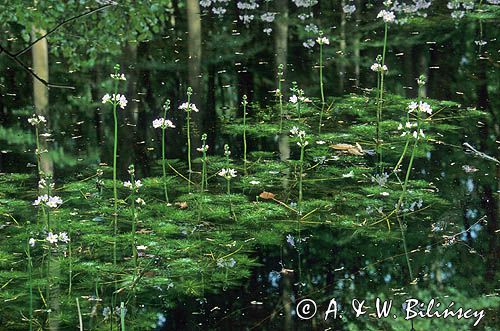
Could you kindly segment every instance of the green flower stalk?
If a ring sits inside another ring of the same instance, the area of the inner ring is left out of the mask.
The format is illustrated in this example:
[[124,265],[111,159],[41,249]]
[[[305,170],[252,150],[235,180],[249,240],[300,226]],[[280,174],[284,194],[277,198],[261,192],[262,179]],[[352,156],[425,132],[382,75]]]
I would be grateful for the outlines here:
[[191,111],[198,112],[198,110],[195,104],[191,103],[191,97],[193,93],[192,88],[188,86],[187,93],[187,101],[179,106],[179,110],[184,110],[186,113],[186,117],[187,139],[187,148],[188,170],[188,189],[190,192],[191,188],[192,167],[191,158],[191,144],[190,129]]
[[29,303],[29,330],[32,331],[33,329],[33,291],[32,272],[33,264],[32,266],[31,248],[35,246],[35,238],[31,238],[27,241],[26,250],[27,259],[28,279]]
[[246,95],[243,95],[243,99],[242,103],[243,109],[243,155],[244,169],[245,175],[247,172],[247,148],[246,129],[246,123],[247,107],[248,103]]
[[[383,172],[382,161],[382,151],[380,137],[380,130],[379,126],[382,119],[382,114],[384,98],[384,78],[387,71],[387,67],[385,64],[385,60],[387,45],[388,28],[388,24],[395,22],[395,16],[393,12],[385,10],[381,10],[377,16],[377,18],[381,18],[384,22],[384,32],[383,49],[381,58],[377,58],[377,62],[370,68],[374,71],[378,72],[377,84],[378,90],[377,113],[377,127],[376,146],[378,157],[378,164],[381,173]],[[388,6],[391,4],[387,1],[384,5]]]
[[310,102],[310,100],[304,97],[304,91],[298,87],[297,82],[292,82],[292,86],[291,91],[294,94],[289,98],[289,102],[295,105],[296,109],[296,113],[298,114],[298,118],[300,121],[301,117],[301,103],[304,102]]
[[230,157],[231,153],[230,148],[228,144],[225,144],[224,147],[224,155],[226,159],[226,165],[229,169],[230,163]]
[[[410,158],[403,185],[403,190],[399,198],[394,211],[400,228],[407,264],[409,271],[410,277],[413,281],[413,274],[410,262],[406,240],[405,232],[407,226],[400,220],[399,213],[407,193],[409,179],[419,141],[426,136],[421,128],[422,116],[423,113],[432,114],[432,109],[428,104],[422,101],[423,88],[427,79],[422,74],[417,80],[419,87],[419,98],[418,102],[413,102],[408,106],[407,121],[404,125],[400,124],[398,128],[399,130],[403,130],[402,136],[407,136],[407,141],[402,156],[402,158],[405,154],[410,141],[413,137],[414,141]],[[409,121],[411,112],[416,114],[416,123]],[[399,166],[401,159],[400,160],[397,166]]]
[[200,191],[203,192],[208,189],[208,185],[207,166],[207,152],[209,148],[209,147],[206,143],[207,138],[207,134],[205,133],[201,136],[202,146],[196,150],[202,153],[202,160],[201,158],[202,164],[202,174],[201,183],[200,187],[201,187]]
[[117,114],[118,106],[122,109],[124,109],[128,102],[125,96],[117,93],[118,89],[119,81],[125,81],[126,79],[124,75],[119,73],[120,67],[117,63],[114,67],[114,74],[111,74],[111,77],[114,81],[114,94],[112,95],[107,94],[103,96],[102,101],[103,104],[110,103],[113,109],[114,127],[113,163],[113,187],[114,209],[114,213],[113,232],[115,239],[113,246],[113,265],[116,265],[117,257],[116,244],[116,238],[118,231],[117,218],[118,220],[118,205],[117,182],[117,156],[118,134],[118,121]]
[[296,127],[293,127],[290,131],[290,136],[298,138],[297,144],[300,148],[299,172],[298,185],[299,189],[298,196],[298,204],[297,202],[299,214],[302,214],[303,210],[302,206],[303,196],[303,184],[304,166],[304,162],[305,148],[308,144],[305,131],[300,130]]
[[283,101],[282,84],[284,73],[284,66],[285,65],[281,64],[278,67],[278,73],[277,71],[278,81],[278,87],[276,91],[276,94],[279,100],[280,114],[280,125],[279,130],[280,134],[282,132],[283,124]]
[[162,165],[163,183],[165,202],[169,203],[167,184],[166,173],[166,128],[175,128],[175,125],[171,121],[166,119],[167,112],[170,108],[170,100],[167,100],[163,107],[164,111],[163,118],[158,118],[153,121],[153,127],[156,129],[161,127],[162,133]]
[[217,174],[220,176],[226,179],[226,192],[229,196],[231,193],[231,189],[230,184],[231,180],[237,176],[237,172],[235,169],[231,168],[224,168]]
[[321,133],[323,115],[326,103],[325,102],[324,84],[323,79],[323,45],[329,45],[329,39],[323,36],[323,31],[319,31],[319,36],[316,41],[320,46],[319,70],[320,88],[320,89],[322,105],[320,113],[319,125],[318,129],[318,133]]

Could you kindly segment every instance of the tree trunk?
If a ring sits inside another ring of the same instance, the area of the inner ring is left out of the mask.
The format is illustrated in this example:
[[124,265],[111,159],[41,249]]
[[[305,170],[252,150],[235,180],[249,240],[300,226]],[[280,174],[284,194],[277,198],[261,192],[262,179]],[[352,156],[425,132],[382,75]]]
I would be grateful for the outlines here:
[[193,88],[193,93],[191,101],[200,108],[200,112],[191,112],[192,123],[191,138],[192,146],[191,150],[192,156],[196,155],[196,148],[199,144],[201,134],[204,130],[203,127],[204,117],[206,113],[200,103],[202,94],[201,87],[202,70],[201,67],[202,45],[202,36],[201,23],[200,6],[198,0],[186,0],[186,4],[188,31],[188,84]]
[[[50,123],[49,116],[49,94],[48,87],[33,77],[33,98],[36,114],[43,116],[47,119],[47,123],[45,127],[40,127],[40,134],[48,132]],[[39,77],[47,81],[49,80],[48,44],[46,37],[35,44],[32,48],[32,69]],[[53,163],[48,152],[46,152],[41,154],[40,163],[40,170],[47,175],[53,175]],[[33,40],[46,33],[44,30],[34,27],[32,28],[31,37]],[[41,150],[48,150],[46,137],[42,136],[40,138],[40,146]]]
[[[278,66],[282,63],[285,77],[286,77],[288,46],[288,0],[276,0],[276,11],[278,14],[275,23],[274,44],[275,42],[275,70],[278,70]],[[278,77],[277,72],[275,77]]]

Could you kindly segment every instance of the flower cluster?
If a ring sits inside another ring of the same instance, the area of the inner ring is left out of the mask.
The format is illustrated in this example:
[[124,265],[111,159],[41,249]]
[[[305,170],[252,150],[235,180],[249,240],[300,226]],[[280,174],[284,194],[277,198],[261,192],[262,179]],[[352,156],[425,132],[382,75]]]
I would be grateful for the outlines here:
[[387,72],[388,69],[386,65],[381,65],[381,64],[377,62],[373,64],[372,64],[370,68],[372,71],[377,72]]
[[395,16],[393,12],[392,11],[382,10],[381,10],[377,16],[377,18],[382,18],[385,23],[391,23],[395,21]]
[[308,141],[306,139],[306,132],[302,130],[299,130],[299,128],[295,126],[290,130],[290,135],[293,137],[297,137],[299,140],[300,141],[296,144],[300,147],[304,147],[308,145]]
[[34,114],[31,118],[28,119],[28,123],[32,125],[32,126],[36,126],[42,123],[46,123],[47,122],[45,117],[43,116]]
[[425,139],[425,135],[422,129],[416,129],[414,128],[418,128],[418,124],[414,122],[406,122],[404,125],[400,123],[397,129],[404,132],[400,135],[402,136],[411,135],[416,139],[420,137]]
[[207,144],[203,145],[202,147],[197,148],[197,151],[201,152],[204,153],[202,152],[207,152],[209,148],[209,145],[205,145]]
[[326,37],[321,36],[317,38],[316,41],[319,45],[329,45],[329,43],[330,43],[328,38]]
[[55,186],[54,183],[47,184],[47,183],[46,179],[42,178],[41,178],[38,183],[38,188],[40,189],[44,189],[48,188],[52,190]]
[[102,103],[104,104],[106,103],[110,103],[114,105],[118,105],[123,109],[126,107],[128,102],[125,96],[120,94],[115,94],[111,95],[109,94],[105,94],[102,99]]
[[135,182],[127,181],[123,183],[124,187],[129,189],[131,190],[135,190],[137,192],[139,188],[143,186],[143,183],[142,185],[141,180],[135,180]]
[[419,103],[415,102],[411,102],[408,107],[408,113],[413,113],[411,112],[419,111],[423,113],[426,113],[430,115],[432,114],[432,109],[428,103],[420,101]]
[[121,74],[118,73],[114,74],[110,74],[110,77],[115,80],[119,80],[126,81],[126,78],[124,74],[123,73]]
[[237,172],[235,169],[229,168],[222,168],[218,174],[218,175],[227,179],[228,180],[237,176]]
[[165,118],[160,118],[156,119],[152,122],[153,128],[160,128],[164,129],[169,128],[175,128],[175,126],[172,121],[164,119]]
[[[61,232],[58,234],[51,232],[49,232],[46,237],[45,240],[51,244],[57,244],[58,242],[67,243],[71,240],[70,239],[66,232]],[[34,241],[33,239],[33,245],[31,246],[34,246]]]
[[348,15],[349,15],[353,14],[356,10],[356,6],[353,4],[348,4],[344,5],[342,9],[343,9],[343,12],[347,14]]
[[187,112],[193,111],[195,112],[199,112],[199,111],[195,104],[186,102],[184,102],[179,106],[179,110],[185,110]]
[[217,260],[217,267],[222,268],[233,268],[236,264],[236,260],[233,258],[228,259],[220,258],[218,259]]
[[56,196],[48,196],[47,194],[40,196],[33,202],[33,206],[38,206],[44,203],[47,207],[52,208],[56,208],[61,205],[63,201],[60,197]]

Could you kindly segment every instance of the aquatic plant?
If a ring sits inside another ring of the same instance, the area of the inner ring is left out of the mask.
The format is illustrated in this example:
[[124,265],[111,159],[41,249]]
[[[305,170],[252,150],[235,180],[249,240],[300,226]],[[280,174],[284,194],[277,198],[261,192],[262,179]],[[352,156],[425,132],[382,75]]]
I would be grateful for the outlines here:
[[321,133],[323,115],[325,108],[326,103],[325,102],[324,84],[323,77],[323,46],[325,45],[329,45],[329,40],[327,37],[323,36],[323,31],[319,31],[319,36],[316,41],[319,45],[320,46],[319,57],[319,76],[320,84],[321,102],[322,104],[320,114],[318,130],[318,133]]
[[222,168],[218,174],[218,175],[226,179],[226,192],[229,196],[231,193],[231,185],[230,187],[231,180],[237,176],[237,172],[235,169],[231,168]]
[[299,171],[298,182],[298,190],[299,188],[298,196],[298,200],[297,204],[299,215],[301,215],[303,211],[302,201],[303,199],[303,187],[304,165],[304,156],[305,148],[309,143],[306,138],[306,131],[301,130],[297,127],[293,127],[290,131],[290,135],[298,139],[297,145],[300,147]]
[[294,105],[295,105],[299,121],[301,118],[301,103],[311,102],[308,98],[304,97],[304,91],[298,87],[298,86],[297,82],[292,82],[292,86],[291,89],[292,95],[289,99],[289,102]]
[[277,75],[278,87],[275,92],[275,93],[278,98],[279,102],[280,116],[280,121],[279,130],[280,134],[282,132],[283,124],[283,115],[284,117],[283,110],[283,93],[282,84],[284,72],[284,65],[280,64],[278,67]]
[[179,110],[184,110],[186,114],[186,119],[187,141],[187,148],[188,170],[188,189],[190,192],[191,188],[192,167],[191,158],[191,136],[190,129],[191,111],[197,112],[199,111],[195,104],[191,103],[191,98],[193,91],[191,87],[187,87],[187,102],[185,102],[179,106]]
[[[421,75],[417,80],[419,88],[419,98],[418,103],[414,102],[409,104],[407,114],[407,121],[404,126],[401,123],[397,129],[404,130],[401,136],[407,136],[407,140],[401,157],[403,157],[406,153],[410,139],[413,139],[414,141],[405,177],[402,188],[402,191],[395,207],[395,213],[401,233],[409,272],[411,278],[413,281],[413,274],[411,264],[408,255],[408,251],[405,232],[406,232],[407,225],[403,223],[400,217],[400,209],[406,197],[410,175],[418,145],[419,140],[426,138],[422,128],[422,114],[432,114],[432,109],[428,104],[422,101],[422,90],[426,82],[425,76]],[[409,122],[409,115],[413,113],[416,115],[416,123]]]
[[166,171],[166,128],[176,128],[172,121],[166,119],[167,112],[170,108],[170,100],[167,100],[163,107],[164,112],[162,118],[155,119],[153,122],[153,128],[161,128],[162,132],[162,166],[163,184],[165,200],[167,203],[169,202],[167,186]]
[[[381,57],[377,57],[377,61],[371,66],[371,70],[372,70],[378,73],[377,78],[377,89],[378,93],[377,110],[377,126],[376,143],[378,158],[378,165],[380,169],[380,173],[384,172],[383,171],[382,166],[382,151],[380,137],[380,122],[382,119],[382,114],[384,99],[384,78],[387,71],[387,67],[385,64],[386,51],[387,47],[388,28],[388,24],[395,22],[395,16],[393,12],[384,9],[378,13],[377,18],[382,18],[384,25],[384,31],[383,48]],[[383,5],[390,6],[391,2],[385,2]]]
[[247,172],[247,136],[246,138],[247,124],[246,120],[247,112],[247,107],[248,103],[246,95],[243,95],[242,105],[243,107],[243,155],[244,169],[245,175]]
[[35,155],[37,162],[38,175],[42,173],[41,164],[41,154],[45,152],[46,151],[41,151],[39,126],[47,123],[45,116],[33,114],[32,117],[27,120],[29,124],[33,126],[35,129],[35,136],[36,144]]
[[114,214],[113,231],[115,239],[113,243],[113,264],[116,265],[117,259],[117,246],[116,239],[118,232],[118,203],[117,180],[117,159],[118,137],[118,119],[117,114],[118,106],[124,110],[128,102],[125,96],[118,93],[119,82],[127,80],[126,79],[123,73],[119,73],[120,69],[119,63],[114,66],[114,74],[110,75],[114,82],[113,87],[114,93],[111,95],[105,94],[102,99],[103,105],[108,103],[112,105],[114,124],[114,132],[113,155],[113,198]]
[[207,134],[205,132],[201,137],[202,144],[200,148],[196,149],[203,154],[201,159],[202,165],[202,173],[200,187],[200,191],[202,192],[208,189],[208,185],[207,166],[207,152],[209,148],[209,147],[206,143],[207,138]]

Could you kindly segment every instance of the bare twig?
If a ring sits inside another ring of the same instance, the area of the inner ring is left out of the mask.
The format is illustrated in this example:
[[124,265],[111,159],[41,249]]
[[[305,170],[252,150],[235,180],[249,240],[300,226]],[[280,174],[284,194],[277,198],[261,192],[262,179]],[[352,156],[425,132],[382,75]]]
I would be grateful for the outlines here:
[[500,164],[500,161],[497,159],[484,153],[479,151],[469,144],[470,143],[465,142],[467,143],[463,143],[463,146],[470,152],[474,153],[475,155],[480,157],[497,163]]
[[64,25],[80,18],[90,15],[94,13],[102,10],[113,5],[112,2],[104,5],[81,14],[72,17],[68,19],[61,22],[44,34],[32,42],[25,48],[15,53],[10,52],[4,47],[0,44],[0,54],[4,53],[15,62],[31,75],[37,80],[47,87],[60,88],[75,89],[75,87],[64,85],[54,84],[50,83],[36,74],[36,73],[17,57],[21,55],[32,49],[34,45],[54,32]]

